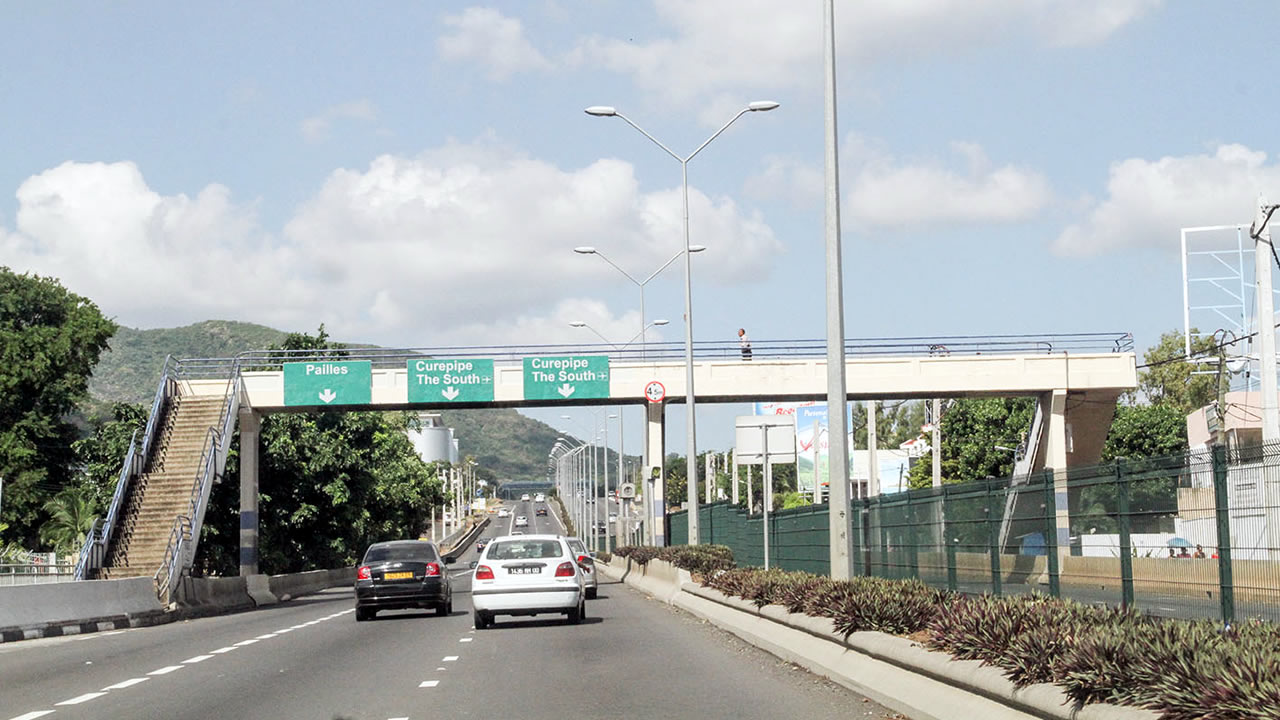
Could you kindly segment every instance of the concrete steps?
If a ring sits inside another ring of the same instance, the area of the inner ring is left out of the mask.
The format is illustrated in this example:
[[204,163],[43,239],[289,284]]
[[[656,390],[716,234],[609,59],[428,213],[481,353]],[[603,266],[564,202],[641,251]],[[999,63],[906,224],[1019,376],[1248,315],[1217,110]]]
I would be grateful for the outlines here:
[[105,578],[152,576],[163,562],[176,517],[187,514],[201,464],[201,457],[209,443],[209,430],[219,425],[226,399],[218,397],[180,397],[164,409],[165,415],[150,457],[145,461],[146,472],[132,483],[107,562],[101,574]]

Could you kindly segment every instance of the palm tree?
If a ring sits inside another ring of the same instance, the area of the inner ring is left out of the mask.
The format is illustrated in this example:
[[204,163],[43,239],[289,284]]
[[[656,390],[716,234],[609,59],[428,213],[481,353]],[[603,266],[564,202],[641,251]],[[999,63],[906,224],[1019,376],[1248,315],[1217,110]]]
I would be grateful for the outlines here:
[[78,488],[66,488],[44,504],[44,508],[51,516],[40,529],[39,534],[42,542],[51,547],[60,554],[66,554],[78,552],[85,540],[97,515],[97,507],[92,497]]

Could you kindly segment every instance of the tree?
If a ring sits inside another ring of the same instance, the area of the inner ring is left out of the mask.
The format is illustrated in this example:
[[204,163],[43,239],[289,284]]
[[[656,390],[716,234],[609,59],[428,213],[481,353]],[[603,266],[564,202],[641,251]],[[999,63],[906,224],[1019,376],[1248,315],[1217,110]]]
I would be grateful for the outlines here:
[[[1029,428],[1034,411],[1035,399],[1025,398],[964,398],[954,401],[943,416],[941,424],[942,441],[941,466],[944,484],[984,479],[988,477],[1009,477],[1013,472],[1014,454],[1001,448],[1016,448]],[[909,482],[911,488],[929,487],[932,482],[932,466],[928,455],[911,466]]]
[[72,554],[80,550],[98,513],[99,507],[90,495],[77,488],[66,488],[44,503],[44,509],[49,516],[39,530],[40,541],[60,554]]
[[[1138,389],[1149,404],[1169,406],[1178,409],[1183,416],[1214,401],[1217,395],[1216,376],[1212,374],[1192,375],[1197,366],[1184,360],[1185,350],[1183,336],[1179,331],[1173,330],[1162,334],[1158,343],[1147,350],[1144,356],[1144,362],[1148,367],[1138,373]],[[1215,356],[1216,346],[1212,337],[1203,337],[1192,340],[1192,357]],[[1199,332],[1192,328],[1192,333]]]
[[93,501],[96,506],[105,509],[110,504],[130,442],[135,432],[141,436],[147,421],[147,408],[141,404],[118,403],[111,406],[111,420],[99,422],[91,435],[74,442],[72,448],[81,471],[76,480],[76,486]]
[[1170,405],[1141,405],[1131,406],[1119,405],[1102,452],[1102,460],[1108,461],[1118,457],[1137,458],[1178,454],[1188,449],[1185,414],[1178,408]]
[[13,539],[30,547],[39,542],[39,529],[48,515],[43,505],[50,495],[66,486],[74,471],[74,457],[70,447],[77,434],[67,418],[86,394],[89,375],[116,328],[91,301],[65,290],[55,279],[15,273],[0,266],[0,475],[5,478],[3,518]]

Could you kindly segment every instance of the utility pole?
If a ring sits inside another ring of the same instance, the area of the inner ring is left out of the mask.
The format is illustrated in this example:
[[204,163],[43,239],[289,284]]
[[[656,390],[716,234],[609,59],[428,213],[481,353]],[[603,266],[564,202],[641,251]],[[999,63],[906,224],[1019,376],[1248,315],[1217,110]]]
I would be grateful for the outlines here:
[[826,279],[827,400],[829,411],[829,540],[830,574],[834,580],[845,580],[852,576],[852,533],[850,513],[849,459],[846,414],[847,398],[841,238],[836,85],[834,0],[823,0],[825,46],[824,161],[825,218],[824,224]]
[[932,487],[937,488],[941,487],[941,431],[940,427],[941,415],[941,400],[935,397],[932,401],[932,431],[931,435],[932,457]]
[[874,400],[869,400],[864,403],[867,416],[868,480],[868,496],[875,496],[880,494],[880,483],[877,450],[878,443],[876,409],[878,403]]
[[[1264,446],[1272,446],[1280,440],[1280,410],[1277,383],[1276,342],[1274,307],[1272,292],[1272,266],[1273,250],[1268,222],[1277,207],[1268,205],[1263,197],[1259,194],[1257,212],[1249,234],[1255,241],[1255,275],[1257,312],[1256,317],[1259,346],[1262,402],[1262,439]],[[1267,507],[1266,538],[1269,560],[1280,560],[1280,478],[1274,466],[1264,462],[1264,496]]]

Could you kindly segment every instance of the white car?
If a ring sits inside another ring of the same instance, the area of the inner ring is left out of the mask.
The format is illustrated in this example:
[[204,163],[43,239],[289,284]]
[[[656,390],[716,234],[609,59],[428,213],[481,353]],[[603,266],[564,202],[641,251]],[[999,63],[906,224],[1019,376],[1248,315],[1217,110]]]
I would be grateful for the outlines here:
[[583,570],[585,577],[586,599],[595,599],[598,592],[598,582],[597,573],[594,566],[594,559],[588,551],[583,541],[576,537],[567,538],[570,547],[573,551],[579,564]]
[[542,503],[546,502],[546,498],[545,494],[539,493],[535,495],[534,501],[537,502]]
[[526,516],[515,516],[514,527],[528,527],[529,524]]
[[521,495],[521,501],[528,502],[530,499],[530,495],[526,493]]
[[500,508],[497,513],[497,517],[501,518],[505,518],[510,516],[510,511],[505,508]]
[[490,626],[496,615],[533,616],[540,614],[565,614],[570,623],[577,623],[586,617],[586,578],[576,555],[565,538],[555,535],[500,536],[490,542],[479,560],[475,562],[472,589],[475,628],[480,631]]

